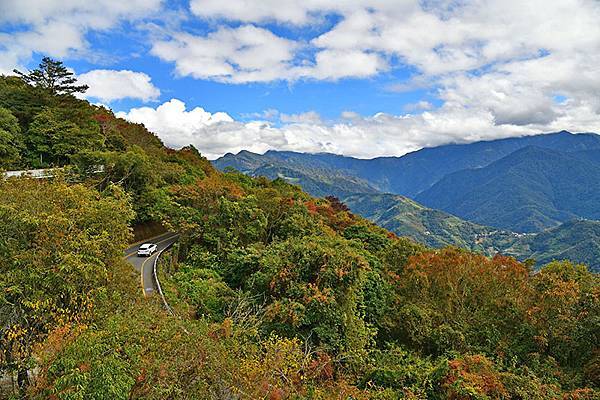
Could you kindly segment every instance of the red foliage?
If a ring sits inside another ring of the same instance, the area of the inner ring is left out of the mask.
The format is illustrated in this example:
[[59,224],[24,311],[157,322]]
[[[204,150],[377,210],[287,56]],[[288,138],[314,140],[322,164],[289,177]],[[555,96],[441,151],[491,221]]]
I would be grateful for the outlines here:
[[350,210],[347,206],[347,205],[340,201],[338,197],[332,196],[326,196],[325,198],[329,203],[332,209],[336,212],[344,211],[345,212],[349,212]]
[[318,352],[315,359],[312,360],[307,371],[309,376],[313,379],[317,379],[323,381],[332,380],[334,377],[334,368],[332,360],[330,356],[326,353]]
[[456,359],[448,362],[449,371],[446,376],[442,379],[442,386],[447,392],[448,399],[455,400],[469,400],[473,398],[470,392],[474,389],[479,395],[484,395],[491,399],[503,399],[508,397],[508,393],[501,381],[499,373],[494,370],[492,362],[482,355],[475,355],[473,356],[467,356],[463,359]]

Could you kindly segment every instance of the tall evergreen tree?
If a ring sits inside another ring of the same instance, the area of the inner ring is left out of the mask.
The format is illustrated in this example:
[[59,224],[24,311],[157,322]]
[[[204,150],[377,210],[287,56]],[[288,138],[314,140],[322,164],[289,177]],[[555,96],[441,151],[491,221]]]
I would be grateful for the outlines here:
[[53,94],[63,94],[84,93],[89,87],[86,85],[77,85],[77,80],[72,73],[65,67],[61,61],[54,60],[48,57],[44,57],[39,65],[39,67],[27,73],[22,72],[17,69],[13,70],[24,82],[37,87],[41,87],[47,89]]

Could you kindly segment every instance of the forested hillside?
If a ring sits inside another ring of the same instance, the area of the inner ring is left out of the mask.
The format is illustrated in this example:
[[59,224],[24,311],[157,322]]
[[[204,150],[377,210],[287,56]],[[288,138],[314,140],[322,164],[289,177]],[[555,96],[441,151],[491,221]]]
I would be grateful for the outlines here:
[[457,246],[462,248],[481,252],[487,255],[495,255],[505,244],[513,242],[517,236],[513,233],[468,222],[445,212],[428,208],[408,198],[402,196],[389,194],[356,194],[343,199],[353,213],[358,214],[395,233],[400,236],[405,236],[431,247]]
[[[539,147],[525,147],[487,167],[456,172],[449,175],[417,198],[443,210],[427,207],[404,196],[378,192],[362,179],[348,175],[346,170],[338,171],[330,169],[324,159],[345,157],[329,155],[305,155],[287,152],[267,152],[264,156],[245,151],[235,155],[229,154],[215,161],[214,165],[221,169],[232,168],[250,175],[284,179],[290,183],[299,185],[311,195],[319,197],[336,196],[342,199],[352,211],[401,236],[406,236],[420,243],[437,248],[451,245],[489,255],[499,253],[513,256],[521,260],[535,259],[538,266],[553,260],[565,259],[586,264],[595,270],[600,269],[600,249],[596,244],[597,235],[595,221],[582,221],[578,224],[571,223],[584,217],[597,218],[600,190],[597,164],[600,160],[600,150],[574,150],[594,147],[596,135],[574,135],[567,133],[548,135],[545,143],[549,148],[562,146],[575,151],[563,153]],[[583,242],[591,244],[584,245],[574,227],[584,224],[589,235]],[[538,136],[527,139],[538,142],[542,141]],[[521,143],[524,139],[500,143]],[[571,209],[577,212],[564,211],[559,208]],[[508,226],[504,230],[496,226]],[[306,166],[306,159],[311,160]]]
[[600,150],[585,152],[585,157],[578,152],[566,153],[535,147],[526,147],[483,168],[460,171],[446,176],[432,187],[417,196],[416,200],[426,205],[446,211],[465,219],[479,223],[519,232],[536,232],[576,218],[600,219],[600,164],[595,160],[600,159]]
[[269,157],[270,151],[265,156],[246,151],[242,151],[236,155],[228,154],[215,161],[213,165],[222,170],[231,168],[252,176],[263,176],[273,179],[281,178],[291,183],[299,185],[307,192],[316,197],[334,196],[342,198],[354,193],[378,193],[377,189],[363,179],[347,174],[324,164],[308,165],[290,160],[282,160],[276,157]]
[[[8,168],[65,167],[49,179],[12,178],[0,180],[0,372],[18,382],[17,393],[0,386],[3,397],[41,399],[594,399],[600,395],[600,281],[585,266],[562,262],[550,263],[534,274],[528,266],[505,256],[488,257],[453,248],[434,250],[394,234],[354,214],[336,198],[316,199],[282,179],[253,178],[237,172],[218,172],[192,147],[170,150],[142,126],[117,119],[109,110],[91,105],[42,82],[3,76],[0,80],[2,159]],[[141,297],[138,277],[121,256],[131,238],[131,226],[149,221],[158,222],[181,235],[177,246],[162,259],[161,278],[175,315],[164,312],[157,297]]]
[[522,234],[469,222],[439,210],[431,209],[403,196],[388,194],[356,194],[343,199],[350,210],[399,235],[409,237],[418,242],[436,248],[452,245],[491,256],[498,253],[514,257],[522,261],[535,262],[535,266],[540,266],[555,260],[568,260],[586,264],[594,271],[600,271],[600,222],[589,220],[573,220],[537,233]]

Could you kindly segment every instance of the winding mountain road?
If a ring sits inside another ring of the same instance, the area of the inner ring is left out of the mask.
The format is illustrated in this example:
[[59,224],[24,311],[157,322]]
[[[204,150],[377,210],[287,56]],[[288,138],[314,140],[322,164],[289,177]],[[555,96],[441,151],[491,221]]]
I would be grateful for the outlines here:
[[[125,250],[124,257],[140,274],[141,287],[144,296],[152,295],[156,289],[156,286],[153,277],[153,265],[154,261],[160,252],[173,243],[177,241],[178,234],[172,233],[167,233],[133,244]],[[157,244],[157,251],[152,256],[146,257],[137,257],[137,251],[141,243],[153,243]]]

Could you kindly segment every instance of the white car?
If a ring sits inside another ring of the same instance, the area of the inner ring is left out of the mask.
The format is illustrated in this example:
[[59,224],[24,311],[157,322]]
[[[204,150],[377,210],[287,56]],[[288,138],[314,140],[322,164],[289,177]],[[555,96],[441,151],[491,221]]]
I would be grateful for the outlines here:
[[152,243],[143,243],[139,248],[137,252],[138,257],[139,256],[151,256],[157,249],[157,245]]

